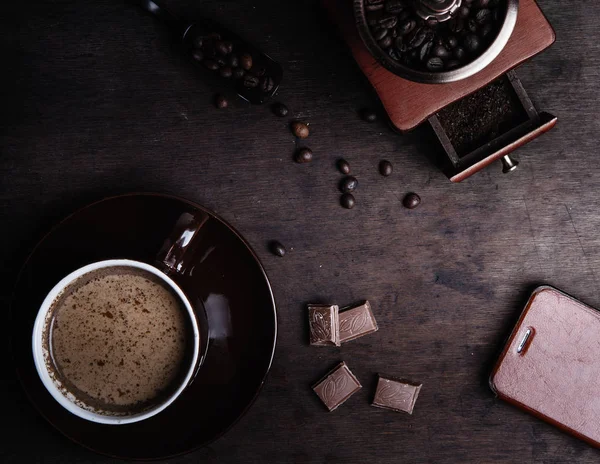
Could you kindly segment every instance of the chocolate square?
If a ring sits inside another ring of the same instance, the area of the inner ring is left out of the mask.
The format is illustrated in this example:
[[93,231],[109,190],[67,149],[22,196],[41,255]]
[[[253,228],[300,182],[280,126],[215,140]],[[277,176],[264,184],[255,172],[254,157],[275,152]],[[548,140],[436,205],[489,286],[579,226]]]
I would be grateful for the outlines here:
[[384,377],[379,375],[377,387],[372,406],[412,414],[414,406],[421,388],[422,384],[417,385]]
[[328,409],[330,411],[334,410],[343,403],[362,387],[360,383],[357,379],[351,372],[345,362],[341,362],[321,380],[313,386],[313,389]]
[[338,312],[340,308],[336,305],[316,305],[308,304],[309,317],[310,337],[310,345],[321,346],[331,345],[340,346]]
[[340,342],[344,343],[377,331],[378,329],[377,323],[372,312],[370,303],[366,300],[363,304],[343,311],[339,315],[339,334]]

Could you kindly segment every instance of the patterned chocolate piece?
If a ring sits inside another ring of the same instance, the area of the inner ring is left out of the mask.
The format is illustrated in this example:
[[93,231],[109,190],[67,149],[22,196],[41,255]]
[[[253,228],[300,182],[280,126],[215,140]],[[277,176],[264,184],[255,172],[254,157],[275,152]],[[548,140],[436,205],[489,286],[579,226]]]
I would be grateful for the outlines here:
[[370,303],[367,301],[358,306],[345,310],[339,314],[339,334],[340,342],[344,343],[377,331],[378,329],[377,323],[372,312]]
[[311,345],[322,346],[331,345],[340,346],[338,312],[340,308],[336,305],[312,305],[308,305],[309,314],[310,342]]
[[414,406],[421,388],[422,384],[416,385],[383,377],[379,375],[378,384],[372,406],[393,410],[399,412],[405,412],[412,415]]
[[330,411],[334,410],[343,403],[362,387],[358,380],[351,372],[345,363],[343,361],[329,373],[312,388],[328,409]]

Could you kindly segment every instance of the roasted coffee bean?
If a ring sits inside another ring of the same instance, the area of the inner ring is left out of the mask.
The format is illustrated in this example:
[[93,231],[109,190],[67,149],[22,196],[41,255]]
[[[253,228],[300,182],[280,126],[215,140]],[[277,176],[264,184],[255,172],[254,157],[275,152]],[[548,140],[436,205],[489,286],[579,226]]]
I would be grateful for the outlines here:
[[417,194],[413,193],[409,193],[404,197],[403,202],[404,207],[405,207],[409,209],[413,209],[420,205],[421,199]]
[[272,77],[268,76],[265,76],[261,77],[260,82],[261,88],[264,93],[268,93],[272,91],[274,87],[274,81]]
[[222,41],[218,41],[216,42],[215,43],[215,48],[217,52],[218,53],[222,55],[226,55],[229,53],[229,49],[226,42]]
[[215,61],[211,59],[208,59],[204,61],[204,63],[205,67],[210,70],[215,71],[219,69],[219,66],[216,61]]
[[466,56],[466,52],[464,48],[462,47],[457,47],[453,50],[453,54],[456,59],[461,60],[465,58]]
[[287,107],[287,106],[282,103],[277,102],[272,105],[272,109],[274,114],[280,117],[284,117],[288,115],[289,111]]
[[392,163],[386,160],[382,160],[379,164],[379,171],[381,175],[386,177],[391,175],[393,171],[393,168]]
[[341,205],[345,208],[348,209],[352,209],[355,205],[355,200],[354,196],[350,193],[346,193],[341,196],[340,201]]
[[426,61],[424,60],[428,57],[431,50],[433,43],[430,41],[426,41],[420,48],[419,56],[421,61]]
[[340,182],[340,188],[341,192],[346,193],[353,192],[358,186],[358,181],[355,177],[351,176],[349,176],[345,178]]
[[245,76],[245,71],[241,68],[236,68],[233,70],[233,74],[234,78],[239,79]]
[[473,18],[470,18],[467,22],[467,28],[470,32],[475,33],[477,32],[479,25],[477,21]]
[[385,10],[388,12],[396,15],[400,13],[405,9],[405,5],[403,0],[389,0],[385,2]]
[[245,53],[240,56],[240,63],[242,68],[247,71],[251,69],[253,64],[253,60],[251,55],[247,53]]
[[219,109],[223,109],[228,107],[228,102],[226,98],[222,95],[218,94],[215,97],[215,106]]
[[494,26],[490,23],[483,25],[479,32],[479,35],[484,39],[489,37],[493,31],[494,27]]
[[384,8],[384,0],[367,0],[365,6],[365,10],[368,11],[375,11],[380,10]]
[[304,147],[305,148],[300,148],[297,152],[295,156],[295,161],[298,163],[307,163],[312,161],[313,157],[313,153],[311,149]]
[[397,25],[398,19],[396,16],[384,16],[379,21],[379,26],[388,29],[394,28]]
[[364,121],[372,123],[373,122],[377,120],[377,114],[373,111],[369,109],[365,109],[361,110],[361,117]]
[[291,130],[294,135],[299,138],[304,139],[308,137],[310,133],[309,129],[307,124],[298,121],[294,121],[291,125]]
[[224,58],[220,57],[215,57],[214,61],[218,64],[219,67],[223,67],[226,66],[226,62]]
[[412,34],[409,40],[409,48],[417,48],[427,41],[431,39],[433,35],[430,29],[423,27],[415,30]]
[[390,47],[387,51],[388,56],[394,60],[397,61],[399,61],[399,57],[397,52],[394,48]]
[[383,9],[381,7],[381,11],[377,11],[369,12],[367,16],[367,24],[371,27],[373,28],[378,26],[379,22],[384,15]]
[[446,44],[449,48],[454,49],[458,44],[458,40],[457,38],[453,36],[449,36],[446,40]]
[[450,51],[442,45],[437,45],[431,50],[431,54],[438,57],[443,58],[447,58],[451,55]]
[[227,58],[227,65],[233,68],[235,68],[239,66],[239,60],[238,56],[234,54],[230,54]]
[[390,32],[393,39],[396,39],[394,38],[398,37],[397,29],[395,28],[394,28],[390,30],[392,32]]
[[430,18],[426,20],[425,24],[430,27],[436,27],[439,23],[440,22],[436,19],[434,18]]
[[228,78],[232,77],[233,72],[232,71],[231,67],[227,66],[225,66],[220,69],[219,74],[222,76],[220,77]]
[[199,62],[203,60],[204,58],[204,53],[200,50],[195,50],[192,54],[193,59]]
[[193,39],[192,43],[193,47],[198,48],[202,48],[203,44],[203,40],[204,40],[202,36],[197,36]]
[[400,53],[406,52],[408,48],[404,42],[404,41],[403,37],[397,37],[395,40],[395,47],[398,51]]
[[484,24],[490,22],[492,19],[492,12],[488,9],[483,9],[478,11],[475,17],[476,21],[480,24]]
[[408,34],[415,29],[416,25],[416,21],[412,19],[407,19],[399,24],[397,28],[399,36],[400,35],[406,35]]
[[458,16],[462,18],[466,18],[469,16],[470,12],[470,8],[467,6],[463,6],[459,8],[458,12]]
[[277,256],[282,257],[286,254],[286,250],[287,251],[285,247],[281,242],[274,240],[269,243],[269,249],[273,254]]
[[496,22],[500,19],[501,15],[499,8],[496,8],[492,10],[492,19],[495,23]]
[[372,34],[374,39],[377,41],[379,41],[386,37],[388,34],[388,29],[384,28],[378,28],[374,30]]
[[454,18],[448,21],[448,26],[449,30],[453,33],[460,33],[464,28],[464,23],[462,19],[458,18]]
[[347,175],[350,174],[350,164],[344,159],[339,159],[337,163],[337,166],[340,172]]
[[480,45],[480,41],[476,34],[470,34],[465,37],[465,38],[463,43],[467,51],[471,52],[472,53],[476,52],[479,49]]
[[243,81],[243,85],[248,88],[256,88],[259,84],[259,78],[250,74],[246,74]]
[[451,70],[458,68],[460,66],[460,62],[457,60],[451,60],[446,63],[446,69]]
[[427,60],[426,65],[427,69],[430,71],[439,71],[443,69],[444,67],[444,62],[442,58],[438,57],[432,57]]
[[379,46],[384,49],[391,47],[393,40],[393,38],[389,35],[388,35],[378,42]]

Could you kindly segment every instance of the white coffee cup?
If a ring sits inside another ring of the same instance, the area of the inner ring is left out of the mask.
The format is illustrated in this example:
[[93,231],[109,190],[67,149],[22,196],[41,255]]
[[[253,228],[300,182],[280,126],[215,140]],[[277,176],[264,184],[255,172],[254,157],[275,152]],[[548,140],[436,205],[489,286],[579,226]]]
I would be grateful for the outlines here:
[[[51,290],[42,303],[35,321],[32,338],[34,363],[41,380],[48,391],[58,403],[70,412],[81,418],[98,423],[116,425],[127,424],[144,420],[157,414],[172,404],[185,389],[192,379],[197,366],[200,353],[200,334],[197,317],[188,299],[178,285],[168,276],[158,269],[148,264],[136,261],[123,259],[114,259],[97,262],[83,267],[71,273],[65,277]],[[112,415],[86,404],[62,386],[61,382],[52,375],[48,367],[51,363],[50,354],[43,340],[48,325],[52,319],[51,311],[53,304],[67,286],[86,274],[93,271],[112,267],[129,267],[142,270],[152,274],[169,286],[182,302],[190,321],[193,335],[193,353],[188,367],[181,381],[170,395],[159,403],[143,411],[129,415]]]

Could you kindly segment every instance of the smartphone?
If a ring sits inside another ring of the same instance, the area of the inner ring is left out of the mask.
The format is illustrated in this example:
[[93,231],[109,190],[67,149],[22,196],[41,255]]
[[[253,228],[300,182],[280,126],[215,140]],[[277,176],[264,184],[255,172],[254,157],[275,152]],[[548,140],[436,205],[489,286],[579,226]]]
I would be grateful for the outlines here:
[[600,448],[600,312],[584,304],[570,296],[550,286],[541,286],[532,293],[490,377],[490,387],[500,398]]

